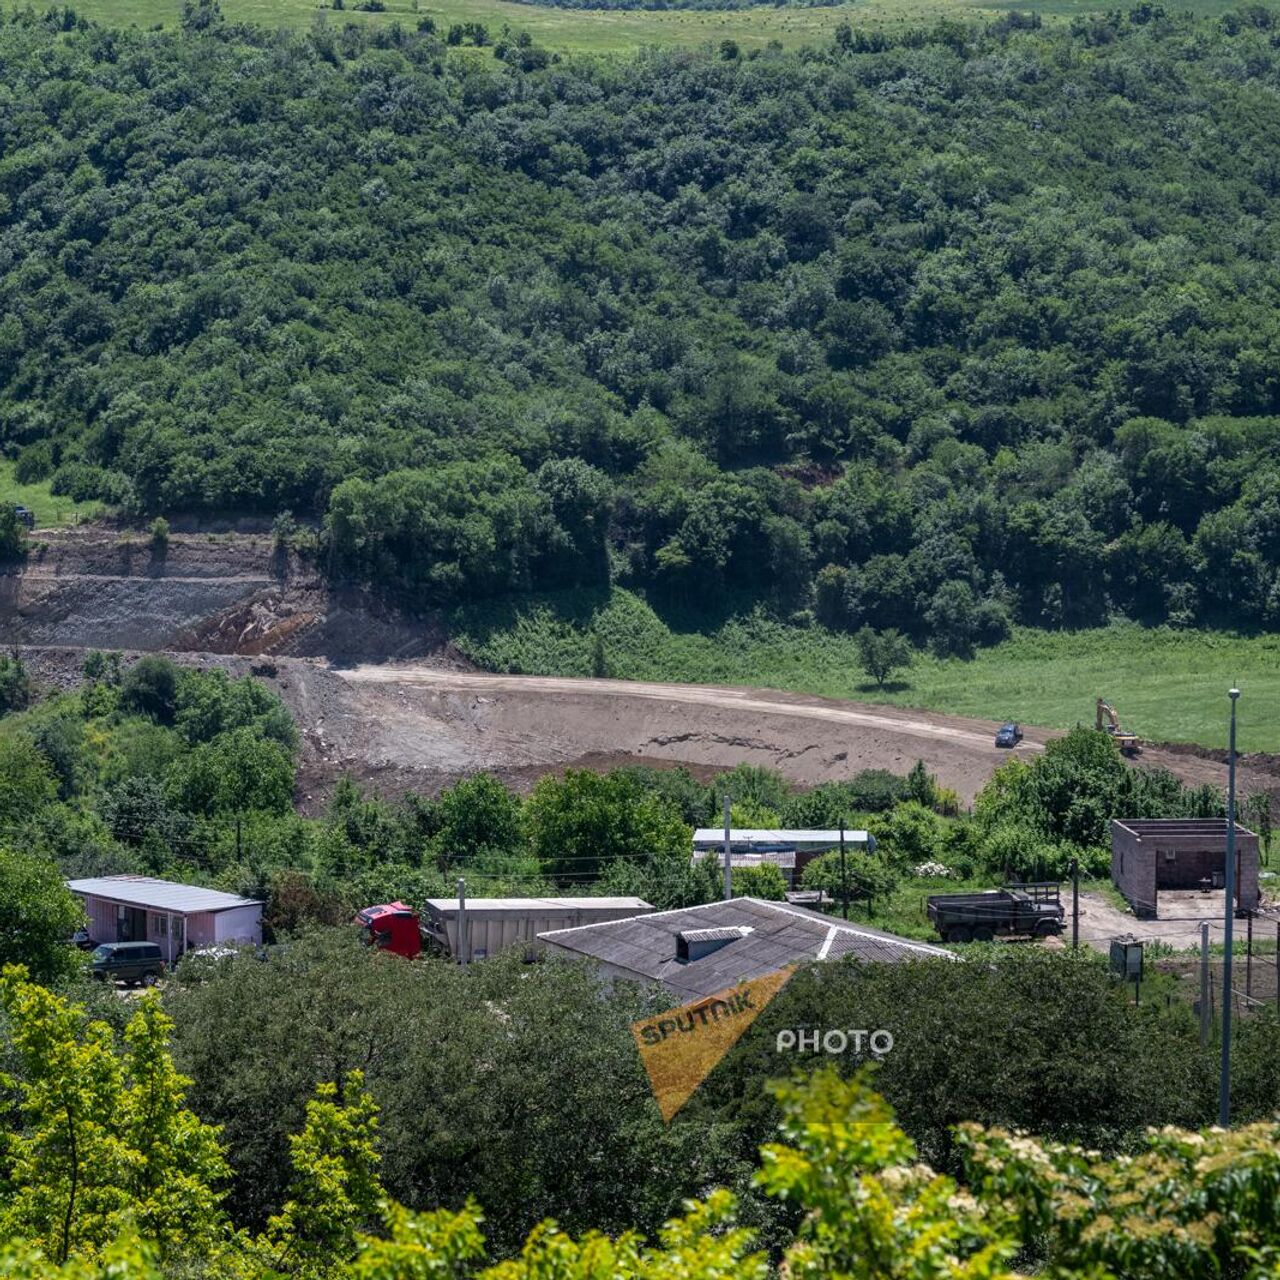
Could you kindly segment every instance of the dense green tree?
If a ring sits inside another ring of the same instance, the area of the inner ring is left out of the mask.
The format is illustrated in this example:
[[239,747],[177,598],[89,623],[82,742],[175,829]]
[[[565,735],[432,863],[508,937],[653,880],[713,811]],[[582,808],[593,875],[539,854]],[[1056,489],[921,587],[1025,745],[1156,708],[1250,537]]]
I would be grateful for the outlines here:
[[120,705],[126,711],[144,715],[163,725],[172,724],[176,713],[181,671],[170,659],[156,655],[148,655],[138,660],[125,674],[121,682]]
[[441,794],[437,808],[439,826],[434,839],[443,866],[469,862],[485,851],[515,853],[522,847],[523,835],[520,824],[520,805],[518,799],[500,782],[489,774],[480,773],[458,783]]
[[1210,817],[1223,815],[1223,796],[1212,788],[1187,789],[1168,771],[1127,767],[1108,734],[1079,727],[1051,742],[1030,764],[1012,760],[997,771],[975,800],[975,815],[981,824],[993,829],[1003,823],[1028,825],[1046,837],[1088,848],[1109,845],[1108,822],[1118,813],[1133,817]]
[[36,816],[44,805],[51,803],[57,796],[57,783],[47,760],[30,736],[23,732],[0,736],[0,825],[13,826]]
[[[293,512],[322,526],[313,541],[333,576],[373,581],[420,608],[620,580],[699,628],[741,600],[836,627],[890,629],[959,655],[1023,625],[1090,626],[1120,611],[1149,621],[1271,626],[1280,615],[1275,281],[1279,157],[1254,107],[1277,67],[1274,31],[1251,20],[1096,16],[1050,30],[1027,18],[890,34],[839,28],[829,47],[645,55],[624,75],[608,60],[556,61],[519,33],[459,22],[441,37],[430,19],[286,33],[229,25],[204,1],[186,6],[181,31],[104,30],[65,12],[46,22],[21,13],[0,24],[0,56],[27,100],[70,94],[75,103],[14,115],[5,138],[0,214],[15,264],[0,275],[0,450],[21,482],[115,504],[142,521],[180,511]],[[133,686],[127,692],[163,724],[173,699]],[[445,56],[450,42],[492,51],[489,67]],[[1203,101],[1215,103],[1213,138],[1191,147]],[[143,175],[177,165],[183,178],[162,192]],[[1,511],[12,553],[25,532]],[[885,92],[894,99],[894,129],[881,128]]]
[[177,767],[171,783],[172,794],[179,806],[188,812],[205,815],[241,813],[256,810],[280,814],[290,811],[293,795],[294,769],[290,755],[276,743],[258,736],[251,729],[239,728],[220,735],[213,741],[198,745]]
[[890,864],[882,857],[850,846],[843,859],[838,851],[826,853],[810,862],[802,873],[804,889],[820,890],[834,903],[865,903],[869,911],[874,911],[874,901],[891,893],[897,884],[898,877]]
[[25,526],[19,518],[15,508],[10,504],[0,503],[0,563],[20,560],[27,552],[27,535]]
[[176,1059],[194,1079],[190,1102],[202,1117],[221,1124],[236,1177],[228,1201],[239,1221],[261,1225],[290,1198],[289,1135],[301,1129],[317,1080],[339,1085],[358,1066],[378,1107],[379,1174],[389,1193],[412,1207],[462,1205],[470,1194],[485,1206],[486,1232],[495,1249],[510,1253],[543,1217],[554,1216],[567,1230],[656,1228],[687,1193],[715,1178],[717,1154],[701,1130],[667,1129],[658,1114],[630,1032],[630,1021],[660,1007],[646,993],[602,988],[587,967],[561,963],[526,965],[516,953],[465,968],[437,959],[409,962],[364,948],[350,925],[296,941],[265,963],[237,956],[218,980],[183,983],[171,992]]
[[589,880],[615,862],[644,863],[669,857],[690,857],[690,833],[677,812],[659,796],[641,789],[625,772],[606,775],[571,769],[560,779],[549,776],[539,780],[525,803],[522,816],[530,850],[551,875],[567,884]]
[[21,966],[8,966],[0,977],[0,998],[19,1067],[11,1083],[22,1127],[8,1134],[1,1162],[7,1195],[0,1211],[0,1234],[33,1240],[59,1263],[76,1253],[91,1256],[132,1225],[156,1246],[161,1259],[183,1267],[215,1255],[225,1226],[214,1185],[228,1173],[216,1132],[183,1105],[187,1080],[174,1070],[166,1041],[171,1024],[154,997],[147,997],[129,1021],[120,1050],[107,1023],[87,1019],[85,1011],[32,982]]
[[84,911],[80,901],[69,892],[55,864],[39,855],[22,852],[6,844],[0,844],[0,965],[24,965],[35,981],[47,982],[75,971],[79,956],[68,944],[72,934],[84,923]]

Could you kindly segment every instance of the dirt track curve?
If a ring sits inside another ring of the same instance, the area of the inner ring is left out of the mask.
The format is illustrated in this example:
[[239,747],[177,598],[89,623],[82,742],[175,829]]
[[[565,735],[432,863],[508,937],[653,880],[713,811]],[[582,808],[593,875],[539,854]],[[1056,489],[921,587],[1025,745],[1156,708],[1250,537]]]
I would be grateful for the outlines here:
[[[992,723],[888,707],[874,707],[797,694],[744,688],[470,673],[418,665],[362,665],[335,672],[366,707],[370,737],[362,746],[370,759],[422,767],[431,755],[443,764],[461,746],[472,767],[539,772],[550,766],[639,760],[721,768],[745,761],[775,768],[796,782],[812,783],[846,777],[864,767],[903,771],[920,758],[967,802],[1009,752],[994,748]],[[1032,730],[1018,749],[1018,755],[1042,751],[1046,736]]]
[[[749,688],[486,674],[423,665],[391,663],[328,670],[343,686],[341,723],[358,730],[358,744],[339,732],[374,769],[459,772],[483,767],[515,780],[576,763],[600,767],[632,761],[683,763],[697,769],[720,769],[742,762],[765,765],[802,785],[845,778],[863,768],[883,768],[902,773],[919,759],[967,804],[1002,761],[1037,754],[1056,731],[1025,727],[1025,739],[1013,753],[994,747],[995,722],[890,706],[873,706],[802,694]],[[1189,782],[1225,785],[1225,768],[1215,760],[1148,747],[1139,764],[1167,768]],[[1243,769],[1240,784],[1247,789],[1273,789],[1277,780],[1269,771]]]

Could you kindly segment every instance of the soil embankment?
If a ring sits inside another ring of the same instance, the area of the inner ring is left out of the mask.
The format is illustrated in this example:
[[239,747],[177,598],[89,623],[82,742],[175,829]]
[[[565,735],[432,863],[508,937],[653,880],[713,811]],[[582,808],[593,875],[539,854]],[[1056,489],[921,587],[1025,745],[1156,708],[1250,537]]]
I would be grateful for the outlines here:
[[283,654],[326,657],[338,661],[374,661],[421,656],[440,647],[440,637],[422,623],[411,623],[357,590],[332,590],[314,565],[276,547],[270,534],[173,533],[159,550],[144,535],[96,527],[39,531],[25,565],[0,572],[0,644],[239,654]]

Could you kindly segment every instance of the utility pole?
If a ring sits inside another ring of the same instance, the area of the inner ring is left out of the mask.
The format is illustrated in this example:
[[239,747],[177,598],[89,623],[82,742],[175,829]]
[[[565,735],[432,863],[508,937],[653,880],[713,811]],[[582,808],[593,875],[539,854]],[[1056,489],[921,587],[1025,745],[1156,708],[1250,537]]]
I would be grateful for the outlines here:
[[465,895],[465,881],[462,877],[457,882],[458,910],[457,933],[458,964],[464,966],[468,963],[469,943],[467,935],[466,900]]
[[723,855],[723,892],[724,900],[731,900],[733,896],[732,887],[731,844],[731,796],[726,792],[723,799],[724,846]]
[[1200,984],[1200,1047],[1208,1046],[1211,1013],[1210,1004],[1210,960],[1209,923],[1201,923]]
[[842,820],[840,828],[840,858],[841,892],[844,919],[848,921],[849,915],[848,892],[846,865],[845,827]]
[[1253,911],[1249,910],[1247,914],[1246,982],[1246,1001],[1252,998],[1252,970],[1253,948]]
[[1219,1125],[1226,1129],[1230,1123],[1230,1071],[1233,928],[1235,904],[1235,782],[1236,760],[1236,709],[1239,691],[1234,685],[1228,692],[1231,704],[1228,758],[1228,788],[1225,887],[1225,919],[1222,1030],[1219,1105]]
[[1078,858],[1072,858],[1071,868],[1073,901],[1072,910],[1072,950],[1078,950],[1079,942],[1079,867]]

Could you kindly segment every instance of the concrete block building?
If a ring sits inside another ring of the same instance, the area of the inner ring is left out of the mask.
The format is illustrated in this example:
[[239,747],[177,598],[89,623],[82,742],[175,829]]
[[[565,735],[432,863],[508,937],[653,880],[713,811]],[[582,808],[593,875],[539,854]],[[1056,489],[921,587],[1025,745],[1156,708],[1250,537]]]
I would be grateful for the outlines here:
[[[1227,823],[1224,819],[1114,819],[1111,824],[1111,867],[1113,883],[1124,895],[1138,916],[1158,916],[1158,890],[1223,889],[1225,882]],[[1257,835],[1236,823],[1235,830],[1236,900],[1239,910],[1255,910],[1259,901],[1259,843]]]

